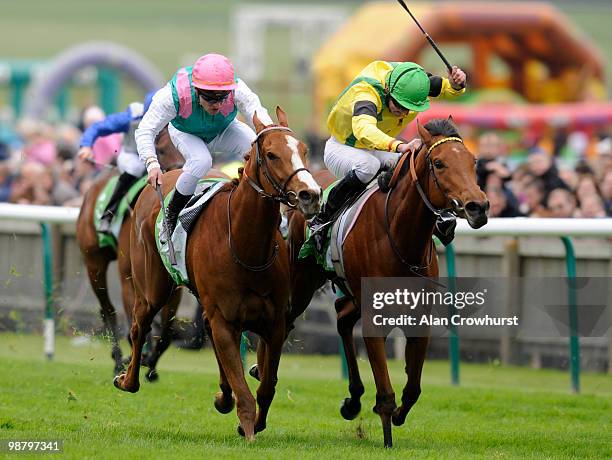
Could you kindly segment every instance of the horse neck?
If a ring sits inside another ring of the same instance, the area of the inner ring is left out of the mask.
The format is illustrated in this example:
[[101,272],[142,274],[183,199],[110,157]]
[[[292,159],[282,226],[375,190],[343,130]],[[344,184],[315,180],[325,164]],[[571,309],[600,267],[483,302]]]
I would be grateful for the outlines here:
[[[262,263],[271,253],[271,247],[274,243],[280,217],[280,206],[278,202],[262,196],[250,186],[244,175],[233,193],[231,205],[232,235],[238,249],[248,250],[249,258],[245,258],[247,263]],[[245,166],[245,172],[253,181],[258,182],[255,156],[255,152],[251,152],[251,158]],[[266,179],[264,177],[259,183],[265,183]]]
[[[421,265],[428,258],[435,221],[435,216],[422,199],[412,178],[409,169],[404,176],[400,178],[389,201],[389,210],[390,232],[402,256],[407,260],[417,265]],[[421,186],[427,195],[429,177],[429,173],[425,159],[425,155],[421,154],[415,161],[416,176],[421,182]]]

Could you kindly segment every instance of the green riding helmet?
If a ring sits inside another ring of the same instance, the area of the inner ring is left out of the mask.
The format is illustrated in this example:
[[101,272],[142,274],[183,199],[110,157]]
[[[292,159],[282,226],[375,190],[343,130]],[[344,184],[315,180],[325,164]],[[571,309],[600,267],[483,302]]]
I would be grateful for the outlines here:
[[386,85],[392,98],[403,107],[417,112],[421,112],[429,109],[430,105],[428,97],[430,89],[430,81],[428,76],[421,66],[415,63],[409,62],[403,62],[395,66],[389,73],[387,77]]

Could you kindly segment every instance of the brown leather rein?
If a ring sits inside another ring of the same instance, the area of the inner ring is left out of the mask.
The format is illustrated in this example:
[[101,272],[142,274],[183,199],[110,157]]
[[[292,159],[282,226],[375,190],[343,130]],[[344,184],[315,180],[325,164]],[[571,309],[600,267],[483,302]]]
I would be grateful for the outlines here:
[[[298,168],[286,179],[282,185],[275,180],[270,173],[267,161],[260,153],[259,142],[264,134],[273,131],[286,131],[292,133],[294,132],[288,127],[272,125],[265,128],[258,133],[256,138],[253,142],[256,150],[256,182],[247,175],[246,171],[242,172],[248,184],[261,196],[287,205],[292,208],[297,207],[297,197],[294,191],[286,191],[286,188],[291,179],[301,171],[309,172],[308,168]],[[274,247],[270,256],[262,265],[249,265],[240,259],[234,247],[231,228],[231,198],[235,188],[231,188],[227,204],[228,236],[228,242],[234,262],[250,272],[261,272],[266,270],[273,265],[278,255],[279,249],[278,241],[274,240]],[[260,167],[263,172],[264,176],[278,194],[275,195],[269,194],[264,189],[260,181]]]
[[393,176],[390,182],[390,187],[385,200],[385,207],[384,211],[385,221],[385,228],[390,245],[393,251],[400,261],[409,268],[412,273],[420,277],[424,277],[419,272],[426,270],[432,264],[433,258],[433,241],[430,239],[429,256],[426,265],[417,265],[409,263],[402,255],[398,247],[391,234],[389,215],[389,203],[391,195],[399,179],[399,172],[406,160],[410,160],[410,172],[413,181],[421,198],[427,207],[434,215],[439,216],[443,213],[449,211],[454,214],[461,209],[459,203],[455,204],[448,197],[446,193],[441,187],[435,174],[435,170],[431,160],[430,155],[434,148],[446,142],[463,142],[461,138],[457,137],[446,137],[436,142],[430,146],[427,152],[425,161],[428,161],[429,172],[433,177],[436,187],[445,197],[447,201],[454,204],[450,208],[440,209],[435,208],[423,190],[416,173],[415,158],[425,145],[423,143],[417,151],[402,155],[396,167],[396,172]]

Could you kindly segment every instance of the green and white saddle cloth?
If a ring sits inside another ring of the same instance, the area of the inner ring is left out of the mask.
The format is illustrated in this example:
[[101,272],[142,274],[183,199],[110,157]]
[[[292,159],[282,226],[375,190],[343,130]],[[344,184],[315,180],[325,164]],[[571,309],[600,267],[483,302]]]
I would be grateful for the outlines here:
[[[310,229],[307,226],[306,233],[306,240],[299,251],[298,259],[304,259],[311,256],[315,258],[316,262],[326,271],[331,273],[335,273],[338,278],[344,279],[345,273],[344,274],[342,247],[347,236],[350,232],[360,214],[363,207],[368,200],[378,189],[378,185],[375,180],[353,203],[341,212],[334,222],[326,226],[322,231],[328,232],[325,246],[321,252],[317,251]],[[324,201],[326,201],[330,191],[336,183],[327,187],[324,193]]]
[[[163,212],[160,210],[156,219],[155,236],[157,247],[164,265],[172,278],[177,285],[184,285],[189,284],[185,259],[186,253],[187,239],[197,219],[212,197],[222,189],[231,179],[213,178],[215,179],[201,179],[198,183],[194,196],[187,204],[184,209],[180,212],[175,229],[172,235],[172,239],[177,265],[172,267],[169,258],[169,250],[167,242],[162,243],[159,236],[164,234]],[[164,199],[165,207],[167,207],[174,193],[173,189]]]
[[[120,230],[124,219],[132,204],[146,185],[148,177],[144,176],[133,184],[121,200],[116,213],[111,222],[111,235],[99,232],[98,233],[99,248],[107,247],[111,247],[116,250]],[[99,227],[101,217],[109,201],[116,186],[117,182],[119,176],[113,176],[106,184],[96,200],[94,211],[94,224],[96,231]]]

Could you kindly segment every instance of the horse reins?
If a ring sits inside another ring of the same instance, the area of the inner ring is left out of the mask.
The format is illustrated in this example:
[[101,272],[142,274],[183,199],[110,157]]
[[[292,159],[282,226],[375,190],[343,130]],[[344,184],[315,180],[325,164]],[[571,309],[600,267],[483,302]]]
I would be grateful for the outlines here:
[[[412,273],[420,277],[424,277],[419,272],[425,270],[431,265],[433,258],[433,241],[430,241],[430,245],[429,256],[427,264],[420,266],[409,263],[402,255],[398,247],[391,234],[389,215],[389,203],[391,194],[395,187],[392,187],[388,192],[385,201],[384,215],[385,217],[385,228],[390,245],[393,251],[400,261],[409,268]],[[421,186],[416,173],[415,158],[425,145],[423,143],[418,150],[410,154],[409,164],[411,176],[419,194],[424,203],[427,207],[434,215],[439,216],[444,212],[450,209],[454,214],[453,208],[437,209],[434,207]],[[441,187],[438,181],[432,161],[430,156],[432,151],[438,146],[447,142],[464,142],[460,137],[446,137],[436,142],[429,147],[426,156],[430,173],[433,177],[437,189],[443,194],[447,201],[452,202],[446,193]]]
[[[282,126],[269,126],[260,131],[253,143],[256,150],[256,182],[247,175],[246,171],[242,172],[248,184],[261,196],[287,205],[292,208],[296,207],[296,203],[291,201],[291,197],[296,198],[295,192],[291,191],[287,192],[286,188],[291,179],[301,171],[309,172],[308,168],[298,168],[286,179],[282,186],[274,179],[270,173],[267,162],[260,153],[259,142],[263,134],[273,131],[287,131],[293,133],[290,128]],[[247,270],[255,272],[261,272],[266,270],[274,264],[279,251],[279,244],[275,239],[273,251],[271,255],[265,263],[260,265],[248,265],[240,259],[234,248],[231,227],[231,198],[235,188],[230,190],[227,207],[228,231],[228,242],[234,262]],[[260,167],[263,171],[264,176],[267,180],[278,193],[277,195],[272,195],[266,192],[261,184],[260,177]]]
[[249,265],[242,261],[234,249],[231,226],[231,199],[235,188],[232,188],[229,193],[227,208],[228,230],[228,243],[234,262],[247,270],[254,272],[261,272],[266,270],[273,265],[278,254],[279,248],[278,242],[274,240],[274,247],[271,255],[265,263],[260,265]]

